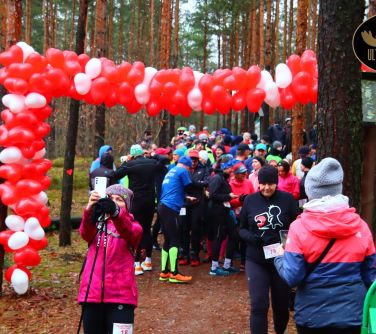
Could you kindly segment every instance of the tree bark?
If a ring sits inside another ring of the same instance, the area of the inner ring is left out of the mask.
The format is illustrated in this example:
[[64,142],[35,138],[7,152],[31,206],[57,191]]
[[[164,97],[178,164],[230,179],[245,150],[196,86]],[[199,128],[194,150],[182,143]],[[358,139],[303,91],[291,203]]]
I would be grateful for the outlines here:
[[[305,127],[305,117],[304,106],[300,104],[296,104],[292,111],[292,150],[293,160],[298,159],[298,153],[299,149],[303,144],[303,131]],[[306,33],[307,35],[308,0],[302,0],[298,2],[297,32],[296,33],[296,54],[301,55],[306,47],[307,40]]]
[[150,0],[150,20],[149,47],[149,58],[150,66],[153,66],[154,62],[154,0]]
[[[64,246],[71,245],[71,212],[73,189],[74,166],[79,118],[80,101],[71,98],[66,139],[62,185],[61,205],[59,231],[59,246]],[[79,9],[79,17],[76,35],[76,47],[75,51],[78,55],[84,53],[84,43],[86,35],[86,25],[88,9],[88,0],[80,0]]]
[[359,209],[360,201],[360,195],[362,164],[362,141],[363,137],[362,124],[361,93],[361,81],[359,69],[360,65],[353,52],[351,44],[347,42],[352,39],[353,33],[362,21],[363,15],[361,8],[363,8],[363,0],[321,0],[320,4],[318,34],[318,47],[320,51],[318,55],[318,69],[320,74],[318,92],[318,110],[317,114],[318,134],[318,156],[319,160],[325,157],[333,157],[339,160],[343,168],[345,177],[343,182],[344,194],[351,198],[355,207]]
[[261,68],[263,68],[265,63],[265,49],[264,42],[265,38],[264,37],[264,1],[260,1],[259,12],[259,64]]

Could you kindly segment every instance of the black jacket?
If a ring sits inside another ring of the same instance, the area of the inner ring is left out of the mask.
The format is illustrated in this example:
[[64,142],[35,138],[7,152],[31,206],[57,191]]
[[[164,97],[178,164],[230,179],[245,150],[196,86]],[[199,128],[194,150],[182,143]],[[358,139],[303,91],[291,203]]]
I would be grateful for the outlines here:
[[263,246],[281,242],[279,232],[281,230],[288,230],[291,223],[295,220],[299,213],[297,203],[291,194],[276,189],[274,194],[269,198],[262,196],[260,192],[255,193],[246,197],[240,215],[240,229],[239,233],[241,238],[247,243],[246,258],[257,263],[273,263],[273,259],[266,260],[263,251]]
[[224,175],[223,171],[219,170],[215,170],[216,174],[209,178],[209,202],[208,206],[210,210],[212,207],[217,207],[225,208],[223,203],[231,200],[230,194],[232,191],[231,187],[228,182]]
[[[194,170],[192,169],[190,170],[190,174],[192,182],[192,184],[187,193],[190,196],[196,197],[197,198],[199,202],[204,200],[204,188],[208,186],[209,182],[209,173],[208,168],[199,162],[197,166]],[[192,205],[188,203],[187,206]],[[193,205],[197,203],[196,201]]]
[[155,187],[155,177],[158,171],[163,167],[157,159],[143,157],[139,156],[134,159],[124,163],[120,166],[118,170],[114,171],[114,178],[117,180],[122,178],[127,175],[129,179],[129,187],[134,193],[134,201],[139,200],[150,201],[154,201],[156,196]]

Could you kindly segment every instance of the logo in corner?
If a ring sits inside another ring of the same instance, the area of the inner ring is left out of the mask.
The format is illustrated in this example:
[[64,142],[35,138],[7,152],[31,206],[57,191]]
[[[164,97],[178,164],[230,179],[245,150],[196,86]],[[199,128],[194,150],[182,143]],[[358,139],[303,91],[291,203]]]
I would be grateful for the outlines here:
[[361,63],[365,65],[374,70],[376,70],[376,16],[374,16],[369,19],[361,24],[356,30],[353,36],[353,42],[352,40],[353,50],[355,55]]

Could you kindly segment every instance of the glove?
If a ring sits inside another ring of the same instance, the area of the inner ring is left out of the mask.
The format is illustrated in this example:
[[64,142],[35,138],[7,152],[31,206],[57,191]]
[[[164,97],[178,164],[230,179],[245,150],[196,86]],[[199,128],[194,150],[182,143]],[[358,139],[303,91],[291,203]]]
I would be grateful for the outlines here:
[[102,209],[102,212],[105,213],[109,214],[111,217],[115,217],[119,215],[120,210],[116,203],[109,198],[103,198],[98,201],[98,205],[100,205]]
[[93,205],[93,207],[91,215],[91,223],[95,226],[99,219],[103,214],[104,213],[102,207],[99,203],[99,201]]
[[240,202],[244,202],[245,198],[246,198],[247,194],[243,194],[239,196],[239,200]]

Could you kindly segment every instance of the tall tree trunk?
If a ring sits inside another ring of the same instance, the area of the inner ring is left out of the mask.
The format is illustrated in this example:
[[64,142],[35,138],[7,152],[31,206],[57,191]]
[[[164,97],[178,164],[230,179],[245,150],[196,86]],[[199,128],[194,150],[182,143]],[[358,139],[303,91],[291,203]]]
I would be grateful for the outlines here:
[[[5,42],[2,46],[6,49],[10,47],[13,44],[19,41],[21,37],[21,30],[22,8],[22,1],[14,1],[7,0],[6,3],[2,3],[2,7],[1,18],[6,24],[5,34],[4,38]],[[0,232],[6,230],[5,220],[7,213],[7,206],[0,202]],[[3,278],[4,256],[4,249],[2,245],[0,245],[0,296],[2,293]],[[1,102],[2,98],[6,93],[5,88],[0,84],[0,106],[1,110],[5,109]],[[4,180],[0,178],[0,183],[4,183]]]
[[[289,57],[291,55],[292,51],[292,39],[294,24],[293,26],[294,19],[294,15],[293,0],[290,0],[289,9],[289,15],[288,28],[288,32],[287,51],[287,57]],[[305,0],[304,0],[302,1],[307,1]]]
[[251,64],[258,64],[258,46],[257,33],[258,29],[257,20],[256,5],[254,1],[255,0],[252,0],[251,3],[251,9],[252,7],[251,14],[250,18],[251,20],[252,42],[251,51]]
[[109,0],[109,6],[108,4],[109,10],[108,20],[107,39],[107,55],[109,59],[113,60],[114,53],[113,50],[113,39],[114,23],[114,19],[113,21],[114,15],[114,0]]
[[25,42],[31,45],[32,41],[31,40],[31,35],[32,17],[32,0],[26,0],[26,6],[25,25]]
[[318,69],[320,74],[318,92],[318,110],[317,114],[318,134],[318,156],[319,160],[325,157],[333,157],[339,160],[344,170],[344,194],[351,198],[355,207],[359,208],[362,166],[362,142],[363,136],[362,125],[361,92],[361,80],[359,70],[360,65],[353,52],[350,41],[355,30],[362,21],[363,11],[359,8],[363,8],[364,2],[360,0],[320,0],[318,39],[318,47],[320,51],[318,55]]
[[[297,159],[298,155],[299,148],[303,145],[303,137],[305,126],[305,109],[304,105],[296,104],[292,111],[292,148],[293,160]],[[307,28],[308,0],[302,0],[298,2],[297,32],[296,33],[296,54],[301,55],[306,48],[307,38]]]
[[264,67],[265,59],[265,49],[264,40],[265,42],[264,33],[264,1],[260,1],[259,12],[259,51],[260,55],[259,62],[260,67],[262,68]]
[[[117,56],[117,60],[120,61],[124,56],[124,19],[125,15],[124,11],[125,4],[124,6],[124,1],[121,1],[120,5],[119,14],[119,22],[118,39]],[[152,61],[151,64],[152,66]]]
[[[94,53],[97,58],[103,57],[107,55],[106,34],[106,0],[96,0],[95,21],[95,34]],[[93,158],[96,158],[100,147],[104,145],[105,141],[105,107],[104,102],[96,107],[95,114],[95,132],[94,145]]]
[[154,62],[154,0],[150,0],[150,21],[149,48],[149,58],[150,66],[153,66]]
[[275,51],[272,58],[272,69],[273,67],[273,70],[275,65],[280,63],[280,54],[279,35],[279,13],[280,5],[279,1],[276,1],[275,19],[274,26],[274,44],[273,42],[274,47],[273,50]]
[[[59,231],[59,246],[64,246],[71,245],[71,212],[73,189],[74,163],[75,158],[79,117],[80,102],[72,98],[70,102],[68,125],[67,130],[65,150],[62,186],[61,205]],[[76,34],[76,46],[75,51],[78,55],[84,53],[84,43],[86,36],[86,25],[88,9],[88,0],[80,0],[79,9],[79,16]]]
[[288,0],[284,0],[284,14],[283,33],[283,47],[282,62],[286,62],[287,58],[287,33],[288,21]]

